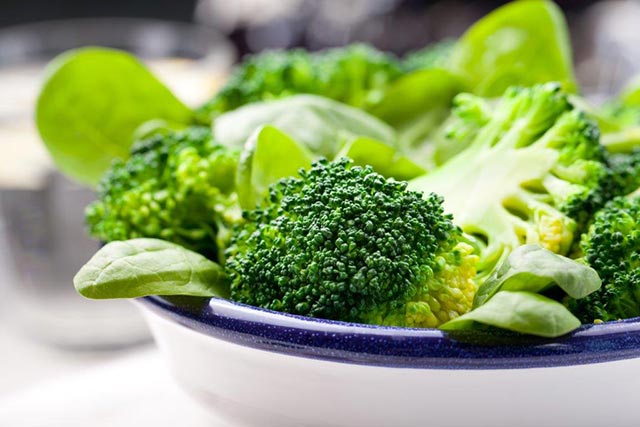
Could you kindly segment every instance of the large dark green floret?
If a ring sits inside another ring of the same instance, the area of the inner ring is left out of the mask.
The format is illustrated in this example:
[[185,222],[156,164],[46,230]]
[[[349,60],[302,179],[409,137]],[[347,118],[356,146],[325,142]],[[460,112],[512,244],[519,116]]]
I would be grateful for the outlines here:
[[269,51],[257,55],[249,56],[237,67],[223,88],[201,108],[200,112],[214,117],[250,103],[280,98],[303,93],[321,95],[360,108],[378,100],[387,84],[402,74],[398,59],[364,44],[356,44],[312,53],[302,49]]
[[245,222],[236,229],[231,241],[226,268],[231,280],[231,298],[247,304],[290,313],[338,320],[410,326],[435,326],[470,309],[475,289],[473,279],[476,259],[469,245],[461,242],[461,232],[443,212],[442,199],[433,193],[423,198],[422,193],[406,191],[406,183],[387,180],[369,167],[351,166],[351,161],[344,158],[335,162],[319,161],[308,171],[300,170],[300,178],[286,178],[272,186],[264,208],[245,213]]
[[159,132],[134,144],[130,158],[125,161],[116,159],[97,187],[98,199],[86,208],[86,221],[91,235],[105,242],[143,237],[159,238],[177,243],[211,258],[217,258],[217,242],[219,225],[230,219],[235,206],[234,181],[238,158],[238,153],[214,142],[210,130],[201,126],[179,131]]
[[582,236],[581,244],[585,261],[597,271],[603,283],[601,289],[583,299],[569,301],[568,305],[572,312],[585,323],[622,319],[640,316],[640,199],[633,197],[618,197],[610,202],[597,213],[587,233]]

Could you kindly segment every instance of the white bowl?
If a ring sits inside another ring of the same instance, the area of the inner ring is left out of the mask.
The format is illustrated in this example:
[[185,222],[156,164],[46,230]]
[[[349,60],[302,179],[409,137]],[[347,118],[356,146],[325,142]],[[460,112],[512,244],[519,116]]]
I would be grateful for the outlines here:
[[453,337],[438,330],[381,327],[312,319],[257,309],[225,300],[169,299],[151,297],[140,300],[143,311],[177,381],[197,400],[233,425],[276,426],[468,426],[640,426],[636,405],[640,382],[640,319],[585,326],[570,335],[554,340],[524,337],[513,334],[467,333]]

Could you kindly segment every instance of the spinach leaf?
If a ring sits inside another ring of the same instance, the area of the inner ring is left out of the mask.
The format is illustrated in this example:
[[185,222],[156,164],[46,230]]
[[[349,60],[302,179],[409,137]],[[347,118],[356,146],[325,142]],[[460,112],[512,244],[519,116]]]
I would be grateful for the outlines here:
[[254,209],[267,192],[269,186],[284,177],[295,176],[300,168],[307,168],[311,166],[312,156],[304,147],[299,145],[287,135],[272,126],[267,125],[257,129],[248,140],[240,157],[237,176],[237,191],[240,204],[243,209]]
[[566,23],[559,8],[552,1],[525,0],[510,3],[494,11],[477,22],[458,40],[451,55],[449,69],[456,74],[463,76],[471,85],[473,93],[485,96],[500,96],[508,86],[515,85],[527,86],[550,81],[560,81],[566,89],[572,91],[576,89],[576,84],[572,64],[571,50]]
[[424,116],[430,112],[444,110],[446,114],[451,106],[451,101],[456,94],[466,90],[466,85],[459,77],[446,70],[437,68],[414,71],[398,79],[387,87],[381,99],[369,112],[388,123],[395,128],[406,132],[410,129],[419,125],[423,120]]
[[394,130],[378,119],[360,110],[320,96],[310,95],[297,95],[279,100],[253,103],[224,114],[214,120],[213,129],[215,140],[230,147],[241,147],[259,126],[271,124],[288,135],[318,157],[334,158],[345,140],[358,136],[366,136],[390,144],[395,144],[396,138]]
[[557,337],[572,331],[580,326],[580,321],[565,307],[559,302],[535,293],[522,291],[501,291],[483,305],[440,326],[441,329],[449,331],[472,328],[475,322],[516,332],[551,338]]
[[365,166],[368,165],[372,166],[375,171],[388,178],[393,178],[397,180],[408,180],[426,173],[425,169],[415,163],[410,159],[400,153],[393,147],[379,141],[365,137],[357,137],[347,143],[338,154],[336,158],[343,157],[347,157],[353,160],[355,165]]
[[534,244],[520,246],[515,249],[490,278],[485,281],[479,288],[474,299],[474,307],[482,306],[499,291],[517,291],[540,292],[554,285],[558,286],[570,296],[577,299],[582,298],[599,289],[601,285],[601,280],[595,270],[588,266],[572,259],[557,254]]
[[466,84],[457,76],[443,69],[434,68],[416,71],[403,76],[391,84],[385,91],[381,101],[371,108],[371,113],[388,123],[398,132],[399,144],[405,152],[409,153],[422,164],[428,166],[434,166],[435,162],[431,159],[436,131],[449,115],[452,101],[455,95],[467,89]]
[[617,98],[620,100],[620,104],[627,107],[640,107],[640,76],[636,76],[627,84],[620,93]]
[[229,291],[223,268],[199,254],[188,250],[179,245],[157,239],[141,238],[124,241],[114,241],[101,248],[79,271],[74,278],[75,289],[83,296],[94,299],[135,298],[150,295],[170,295],[211,296],[228,297]]
[[133,139],[132,134],[139,125],[151,119],[163,119],[169,122],[187,124],[193,121],[193,112],[180,101],[140,62],[133,56],[125,52],[102,48],[83,48],[64,53],[51,62],[46,71],[46,78],[37,102],[36,119],[39,132],[60,171],[86,184],[95,184],[109,166],[114,158],[127,158]]

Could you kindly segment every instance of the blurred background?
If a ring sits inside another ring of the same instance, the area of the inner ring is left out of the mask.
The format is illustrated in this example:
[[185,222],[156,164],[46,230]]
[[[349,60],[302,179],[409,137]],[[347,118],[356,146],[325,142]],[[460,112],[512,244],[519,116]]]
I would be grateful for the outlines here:
[[[185,103],[195,106],[207,100],[223,82],[232,67],[243,55],[273,48],[303,47],[315,50],[360,40],[400,55],[439,40],[458,37],[472,23],[505,1],[337,0],[114,0],[101,2],[84,0],[3,0],[0,21],[0,296],[0,425],[60,425],[50,416],[40,423],[3,424],[3,410],[32,407],[47,395],[37,389],[78,394],[78,382],[70,389],[61,388],[72,378],[91,371],[92,381],[100,381],[109,372],[122,376],[136,363],[137,377],[142,365],[154,383],[154,395],[135,407],[166,401],[187,405],[171,388],[170,380],[160,381],[153,370],[155,353],[146,329],[133,304],[127,301],[94,302],[81,299],[73,290],[72,276],[98,247],[98,243],[86,237],[83,229],[83,208],[93,197],[92,192],[55,173],[33,122],[33,110],[46,62],[67,49],[88,45],[102,45],[126,49],[140,56]],[[571,32],[577,75],[582,87],[593,97],[615,93],[640,67],[640,1],[558,1],[566,15]],[[141,419],[121,411],[104,425],[139,425]],[[96,401],[90,393],[82,395],[89,407],[82,412],[90,418]],[[107,406],[101,398],[103,414],[119,407],[113,401]],[[181,425],[198,425],[199,410],[190,408],[194,422]],[[65,425],[87,425],[82,417],[74,424],[65,419]],[[165,414],[160,425],[168,425],[173,419]],[[131,388],[141,395],[149,389]]]

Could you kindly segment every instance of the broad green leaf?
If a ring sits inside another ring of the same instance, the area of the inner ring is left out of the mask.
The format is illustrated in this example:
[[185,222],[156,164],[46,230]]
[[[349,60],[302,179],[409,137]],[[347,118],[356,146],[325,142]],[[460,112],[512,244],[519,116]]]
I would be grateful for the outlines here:
[[272,126],[266,125],[256,130],[249,138],[240,157],[237,178],[237,189],[240,205],[247,210],[254,209],[267,192],[269,186],[284,177],[295,176],[300,168],[307,168],[311,166],[312,156],[305,148],[297,143],[287,135]]
[[580,326],[580,321],[565,307],[561,303],[546,297],[531,292],[517,291],[501,291],[483,305],[440,326],[440,329],[449,331],[473,328],[475,322],[520,333],[550,338],[561,336],[574,330]]
[[519,246],[512,252],[504,263],[499,267],[494,275],[488,279],[479,287],[474,300],[474,307],[480,307],[501,291],[526,291],[535,293],[540,292],[555,284],[573,298],[583,298],[600,288],[601,280],[596,271],[586,265],[566,257],[554,253],[535,244]]
[[388,178],[393,178],[397,180],[408,180],[426,173],[424,169],[416,164],[407,157],[398,152],[398,150],[382,142],[365,137],[357,137],[346,144],[335,158],[347,157],[353,160],[355,165],[365,166],[368,165],[372,166],[374,170]]
[[514,85],[529,86],[539,82],[560,81],[567,91],[576,91],[576,84],[572,64],[572,56],[566,23],[560,9],[552,1],[524,0],[510,3],[497,9],[474,24],[458,41],[452,53],[449,67],[451,71],[464,77],[471,84],[473,93],[485,96],[500,96],[507,87]]
[[228,297],[229,291],[223,268],[199,254],[188,250],[179,245],[157,239],[141,238],[124,241],[114,241],[104,246],[81,268],[74,278],[74,284],[77,291],[85,297],[95,299],[134,298],[151,295],[185,295],[209,297],[213,296]]
[[465,83],[457,76],[446,70],[438,68],[431,68],[412,72],[396,80],[386,89],[382,98],[370,111],[374,115],[380,118],[397,129],[403,130],[417,126],[417,122],[422,121],[423,116],[430,112],[444,110],[446,116],[452,100],[455,95],[467,89]]
[[65,53],[53,60],[46,69],[46,77],[37,102],[36,119],[39,132],[60,171],[86,184],[95,184],[109,166],[114,158],[127,158],[133,139],[133,132],[141,124],[152,119],[161,119],[174,123],[190,123],[193,119],[193,112],[180,101],[135,57],[125,52],[102,48],[83,48]]
[[224,114],[214,120],[213,129],[215,140],[230,147],[242,147],[257,128],[269,124],[277,128],[305,147],[316,156],[334,158],[345,140],[358,136],[366,136],[393,145],[397,139],[394,130],[378,119],[360,110],[320,96],[310,95],[296,95],[284,99],[254,103]]
[[618,98],[622,105],[629,107],[640,107],[640,76],[636,76],[625,86],[618,96]]

